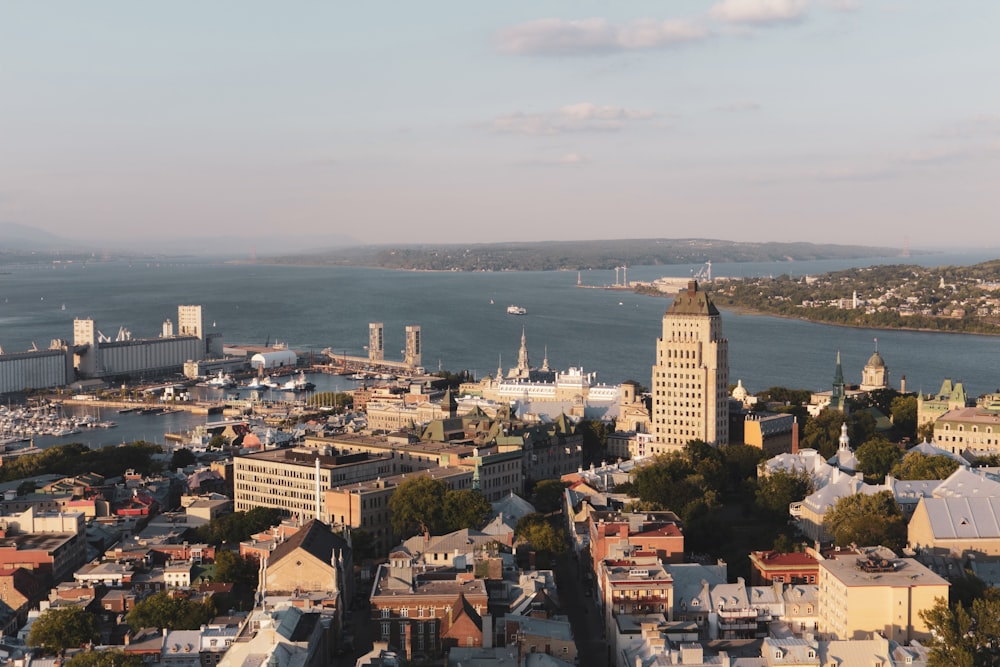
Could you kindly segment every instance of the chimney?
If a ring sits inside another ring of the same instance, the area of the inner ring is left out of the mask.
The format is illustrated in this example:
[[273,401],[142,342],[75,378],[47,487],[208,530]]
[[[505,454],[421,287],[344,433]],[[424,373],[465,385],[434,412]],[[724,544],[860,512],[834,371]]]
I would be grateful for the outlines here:
[[799,432],[798,428],[797,417],[793,417],[791,454],[798,454],[799,450]]
[[906,391],[906,376],[902,374],[900,381],[900,393],[905,395]]

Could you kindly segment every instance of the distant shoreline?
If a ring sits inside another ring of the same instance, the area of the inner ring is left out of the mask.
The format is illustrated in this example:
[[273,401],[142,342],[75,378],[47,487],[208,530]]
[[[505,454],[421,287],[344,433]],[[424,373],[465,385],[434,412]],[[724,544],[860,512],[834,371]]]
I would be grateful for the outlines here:
[[795,316],[758,310],[744,306],[721,306],[717,304],[718,309],[741,315],[759,315],[784,319],[795,320],[830,326],[854,329],[868,329],[874,331],[904,331],[956,335],[972,335],[988,337],[1000,337],[1000,333],[994,333],[944,330],[915,327],[881,327],[866,325],[829,322],[802,316]]

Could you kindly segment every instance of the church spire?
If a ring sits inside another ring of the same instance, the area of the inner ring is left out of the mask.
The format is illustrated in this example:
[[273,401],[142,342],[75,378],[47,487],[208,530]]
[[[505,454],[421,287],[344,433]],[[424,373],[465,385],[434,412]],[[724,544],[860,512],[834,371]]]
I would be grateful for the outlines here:
[[841,360],[841,354],[838,349],[835,375],[831,394],[830,407],[841,412],[845,412],[846,402],[846,398],[845,385]]
[[522,327],[522,333],[517,366],[519,377],[527,378],[530,370],[530,365],[526,343],[526,336],[525,327]]

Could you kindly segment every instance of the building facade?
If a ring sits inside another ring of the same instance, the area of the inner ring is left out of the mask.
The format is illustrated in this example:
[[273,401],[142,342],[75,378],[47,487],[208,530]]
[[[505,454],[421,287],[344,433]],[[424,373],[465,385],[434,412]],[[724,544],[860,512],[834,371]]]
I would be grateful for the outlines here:
[[657,341],[656,362],[652,369],[652,432],[659,451],[677,451],[693,440],[700,440],[713,445],[727,444],[729,440],[728,341],[722,337],[721,315],[707,295],[692,279],[686,289],[677,294],[662,319],[662,335]]
[[818,623],[820,635],[832,639],[865,639],[876,633],[901,643],[907,643],[915,639],[924,640],[930,637],[930,628],[920,615],[921,611],[930,610],[938,597],[948,601],[948,582],[912,558],[888,559],[877,556],[850,556],[819,561]]

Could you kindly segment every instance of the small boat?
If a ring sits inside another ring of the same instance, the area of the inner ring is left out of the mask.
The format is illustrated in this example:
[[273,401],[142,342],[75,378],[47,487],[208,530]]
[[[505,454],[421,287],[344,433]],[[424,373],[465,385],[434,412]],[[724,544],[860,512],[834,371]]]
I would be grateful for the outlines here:
[[508,314],[517,315],[525,315],[528,311],[523,307],[515,305],[509,305],[506,311]]
[[316,388],[315,387],[314,383],[308,381],[303,371],[300,371],[298,375],[294,378],[289,380],[282,385],[282,389],[288,391],[310,391]]
[[230,388],[235,386],[235,382],[231,376],[224,374],[224,372],[220,370],[217,376],[207,381],[205,385],[209,387],[222,388]]

